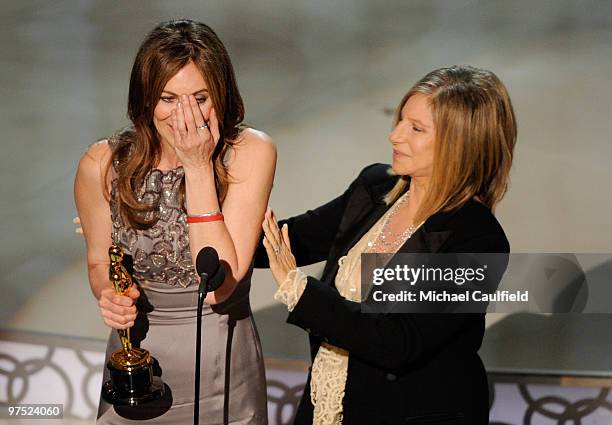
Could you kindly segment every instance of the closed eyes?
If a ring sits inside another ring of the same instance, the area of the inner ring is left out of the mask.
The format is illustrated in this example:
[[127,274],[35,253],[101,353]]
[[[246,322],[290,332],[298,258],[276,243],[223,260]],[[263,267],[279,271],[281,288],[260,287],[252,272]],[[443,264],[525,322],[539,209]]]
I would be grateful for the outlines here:
[[[174,103],[177,99],[177,97],[173,96],[161,96],[160,99],[163,102],[169,104]],[[197,104],[201,104],[205,103],[208,98],[203,96],[197,96],[196,99]]]

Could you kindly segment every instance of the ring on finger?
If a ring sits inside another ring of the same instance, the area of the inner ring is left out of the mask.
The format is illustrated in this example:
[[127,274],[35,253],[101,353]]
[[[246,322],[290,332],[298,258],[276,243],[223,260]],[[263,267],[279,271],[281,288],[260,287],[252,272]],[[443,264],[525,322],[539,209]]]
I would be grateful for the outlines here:
[[199,126],[196,128],[199,130],[204,130],[209,128],[209,125],[205,122],[204,122]]
[[279,247],[274,247],[273,250],[276,256],[277,254],[278,256],[280,249]]

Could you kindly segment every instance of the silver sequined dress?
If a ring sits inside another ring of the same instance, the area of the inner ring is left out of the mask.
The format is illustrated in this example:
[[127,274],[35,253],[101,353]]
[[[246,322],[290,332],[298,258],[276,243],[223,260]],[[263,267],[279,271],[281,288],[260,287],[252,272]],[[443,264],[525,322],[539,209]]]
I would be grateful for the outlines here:
[[[151,170],[137,194],[142,200],[149,201],[160,198],[158,222],[150,229],[137,231],[125,225],[117,212],[116,191],[116,179],[112,180],[111,205],[113,228],[112,235],[114,243],[120,244],[133,258],[135,279],[140,287],[141,296],[138,301],[139,316],[132,330],[132,339],[137,341],[157,359],[161,368],[161,377],[171,390],[172,407],[162,415],[152,419],[147,419],[145,423],[182,424],[193,423],[196,312],[198,280],[192,261],[184,213],[180,207],[179,189],[184,170],[180,167],[169,171]],[[252,317],[249,301],[251,269],[229,299],[214,306],[204,305],[200,397],[200,424],[267,424],[265,375],[259,338]],[[98,415],[98,424],[120,424],[137,423],[118,414],[118,410],[101,399]],[[120,348],[117,331],[112,331],[109,338],[106,355],[106,361],[112,352]],[[128,412],[128,417],[139,417],[138,412]],[[104,381],[110,378],[105,367]]]

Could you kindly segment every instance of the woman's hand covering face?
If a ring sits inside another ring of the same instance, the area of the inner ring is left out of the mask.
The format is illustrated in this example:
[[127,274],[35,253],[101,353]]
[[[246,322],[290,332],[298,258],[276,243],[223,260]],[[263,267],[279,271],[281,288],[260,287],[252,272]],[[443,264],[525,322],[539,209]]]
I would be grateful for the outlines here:
[[220,138],[219,126],[216,114],[211,102],[207,102],[202,109],[193,95],[181,95],[176,109],[172,110],[171,117],[173,130],[174,144],[177,156],[184,168],[203,168],[212,165],[211,157]]

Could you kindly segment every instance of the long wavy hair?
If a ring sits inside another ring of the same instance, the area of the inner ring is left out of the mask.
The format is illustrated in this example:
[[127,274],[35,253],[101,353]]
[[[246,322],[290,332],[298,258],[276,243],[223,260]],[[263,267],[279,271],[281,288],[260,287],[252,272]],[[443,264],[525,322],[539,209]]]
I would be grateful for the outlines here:
[[[421,92],[429,97],[436,133],[432,174],[427,191],[414,221],[421,222],[436,212],[455,210],[471,199],[477,200],[494,212],[496,206],[506,193],[517,135],[517,124],[509,95],[505,87],[496,75],[489,71],[469,66],[453,66],[434,70],[417,82],[402,99],[395,113],[394,126],[401,119],[401,110],[411,96]],[[389,204],[395,202],[404,191],[408,182],[407,176],[402,176],[384,199]]]
[[[117,193],[118,211],[125,222],[137,229],[149,228],[157,222],[159,202],[138,202],[136,192],[148,173],[159,162],[161,153],[161,140],[153,122],[154,111],[165,85],[178,71],[191,62],[200,70],[207,85],[212,104],[219,119],[220,139],[212,155],[217,193],[221,203],[225,197],[231,177],[224,161],[226,152],[237,142],[244,117],[244,106],[237,85],[233,68],[227,51],[215,32],[205,24],[190,20],[181,19],[161,23],[148,34],[138,50],[131,73],[128,100],[128,117],[133,125],[113,135],[117,142],[114,146],[111,160],[106,170],[107,178],[113,163],[117,174]],[[180,187],[180,199],[184,209],[185,187],[184,177]]]

